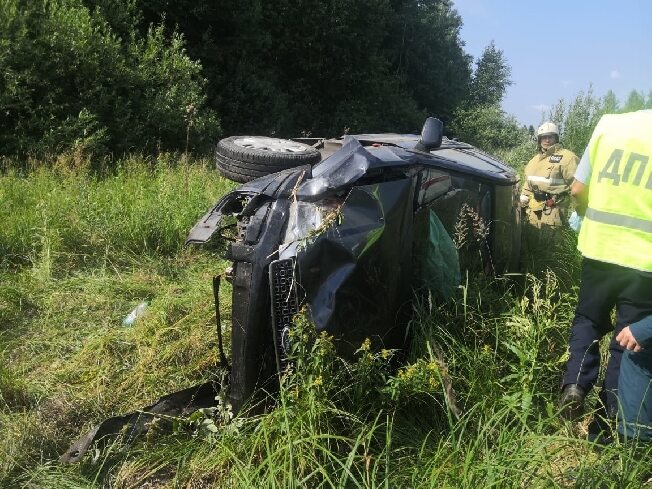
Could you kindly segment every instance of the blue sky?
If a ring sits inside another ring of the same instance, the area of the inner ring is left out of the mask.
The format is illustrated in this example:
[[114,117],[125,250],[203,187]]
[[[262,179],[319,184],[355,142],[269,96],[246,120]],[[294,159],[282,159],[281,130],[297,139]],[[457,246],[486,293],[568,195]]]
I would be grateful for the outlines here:
[[581,91],[586,92],[592,84],[594,95],[601,97],[610,89],[614,91],[620,102],[624,102],[633,88],[647,95],[652,88],[652,0],[584,0],[509,1],[505,0],[454,0],[454,5],[464,23],[460,36],[466,43],[465,50],[477,59],[491,40],[502,50],[511,68],[513,85],[508,88],[503,105],[505,111],[516,116],[520,123],[537,126],[552,106],[561,99],[572,101]]

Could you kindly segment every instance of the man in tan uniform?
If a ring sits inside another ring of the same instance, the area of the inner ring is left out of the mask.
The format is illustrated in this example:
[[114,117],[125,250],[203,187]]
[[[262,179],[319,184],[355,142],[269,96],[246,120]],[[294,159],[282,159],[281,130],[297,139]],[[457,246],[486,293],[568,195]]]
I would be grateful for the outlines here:
[[529,224],[539,229],[543,227],[554,228],[567,224],[568,214],[568,209],[570,202],[570,189],[578,163],[578,158],[573,152],[563,148],[559,141],[559,130],[553,122],[545,122],[537,130],[538,153],[527,163],[524,171],[526,181],[521,192],[521,203],[526,209]]

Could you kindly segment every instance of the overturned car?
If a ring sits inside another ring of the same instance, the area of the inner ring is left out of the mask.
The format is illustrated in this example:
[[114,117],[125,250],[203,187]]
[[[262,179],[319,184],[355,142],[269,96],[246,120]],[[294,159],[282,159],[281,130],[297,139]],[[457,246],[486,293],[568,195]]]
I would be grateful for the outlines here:
[[217,169],[228,178],[246,183],[222,198],[192,229],[186,242],[200,244],[217,235],[229,240],[227,255],[233,266],[213,279],[219,347],[222,367],[228,363],[223,351],[218,294],[222,275],[232,283],[232,311],[231,362],[228,387],[213,381],[165,396],[140,411],[104,420],[74,442],[59,460],[66,463],[80,461],[94,441],[108,441],[123,432],[126,442],[147,431],[152,422],[162,416],[183,416],[197,409],[214,405],[217,392],[225,386],[234,412],[253,405],[254,393],[274,390],[291,348],[293,318],[303,307],[318,329],[333,336],[342,355],[353,353],[367,337],[378,348],[401,348],[404,344],[414,290],[424,289],[445,299],[453,293],[461,278],[457,249],[469,244],[467,224],[479,231],[480,240],[470,240],[479,265],[496,274],[517,269],[520,247],[519,177],[514,170],[468,144],[443,138],[441,121],[429,117],[420,135],[368,134],[304,142],[252,137],[230,137],[218,143]]
[[[377,346],[397,348],[404,344],[409,306],[415,288],[427,286],[446,297],[460,280],[457,253],[450,237],[459,232],[460,216],[469,210],[485,227],[483,246],[477,247],[484,266],[499,274],[517,268],[520,245],[519,179],[516,171],[472,146],[442,137],[443,124],[431,117],[425,123],[421,136],[396,134],[364,134],[335,139],[309,141],[312,145],[267,138],[239,137],[225,139],[217,154],[218,169],[229,177],[243,182],[287,163],[290,168],[251,180],[222,198],[191,230],[187,243],[206,243],[216,234],[230,237],[227,257],[233,264],[226,274],[232,285],[232,352],[229,399],[235,410],[239,410],[259,387],[274,388],[275,373],[283,369],[289,348],[293,316],[304,306],[318,330],[334,336],[341,354],[351,353],[368,337]],[[320,159],[315,165],[303,162]]]

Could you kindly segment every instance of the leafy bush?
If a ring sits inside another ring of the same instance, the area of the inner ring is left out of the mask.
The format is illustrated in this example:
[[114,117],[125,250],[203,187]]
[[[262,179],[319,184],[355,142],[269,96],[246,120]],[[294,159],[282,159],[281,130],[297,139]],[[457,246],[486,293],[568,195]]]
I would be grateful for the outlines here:
[[458,109],[455,113],[454,118],[448,128],[449,135],[474,145],[488,152],[495,152],[513,148],[528,141],[529,137],[527,131],[519,125],[514,117],[508,115],[497,105],[482,105],[478,106],[466,106]]
[[92,12],[79,0],[4,0],[0,12],[0,61],[3,68],[0,78],[0,146],[4,154],[36,154],[57,153],[71,149],[98,152],[122,152],[138,149],[146,151],[186,148],[188,139],[199,147],[212,142],[219,128],[215,113],[203,108],[205,81],[200,77],[201,66],[186,55],[181,37],[174,34],[169,41],[165,36],[162,27],[152,27],[142,39],[133,29],[126,38],[118,36],[96,10]]

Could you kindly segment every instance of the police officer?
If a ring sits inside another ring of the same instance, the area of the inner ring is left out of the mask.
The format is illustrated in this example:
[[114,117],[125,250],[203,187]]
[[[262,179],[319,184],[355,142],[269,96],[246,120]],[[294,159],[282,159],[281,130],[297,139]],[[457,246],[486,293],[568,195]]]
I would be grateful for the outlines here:
[[579,297],[570,337],[570,355],[563,380],[560,401],[566,417],[573,419],[581,412],[586,394],[596,382],[600,364],[599,340],[614,329],[611,320],[612,308],[616,310],[615,334],[609,345],[610,356],[600,397],[608,417],[614,417],[617,411],[617,391],[619,370],[623,349],[615,339],[625,325],[632,324],[652,314],[652,111],[640,111],[631,113],[603,116],[596,127],[579,164],[571,192],[577,200],[578,213],[585,214],[578,240],[578,248],[583,256]]
[[552,228],[561,226],[567,223],[568,209],[570,202],[570,189],[578,162],[577,156],[571,151],[563,148],[559,141],[559,129],[553,122],[545,122],[537,129],[537,142],[538,152],[528,163],[524,170],[526,181],[521,194],[521,203],[525,207],[529,224],[537,228],[548,227]]

